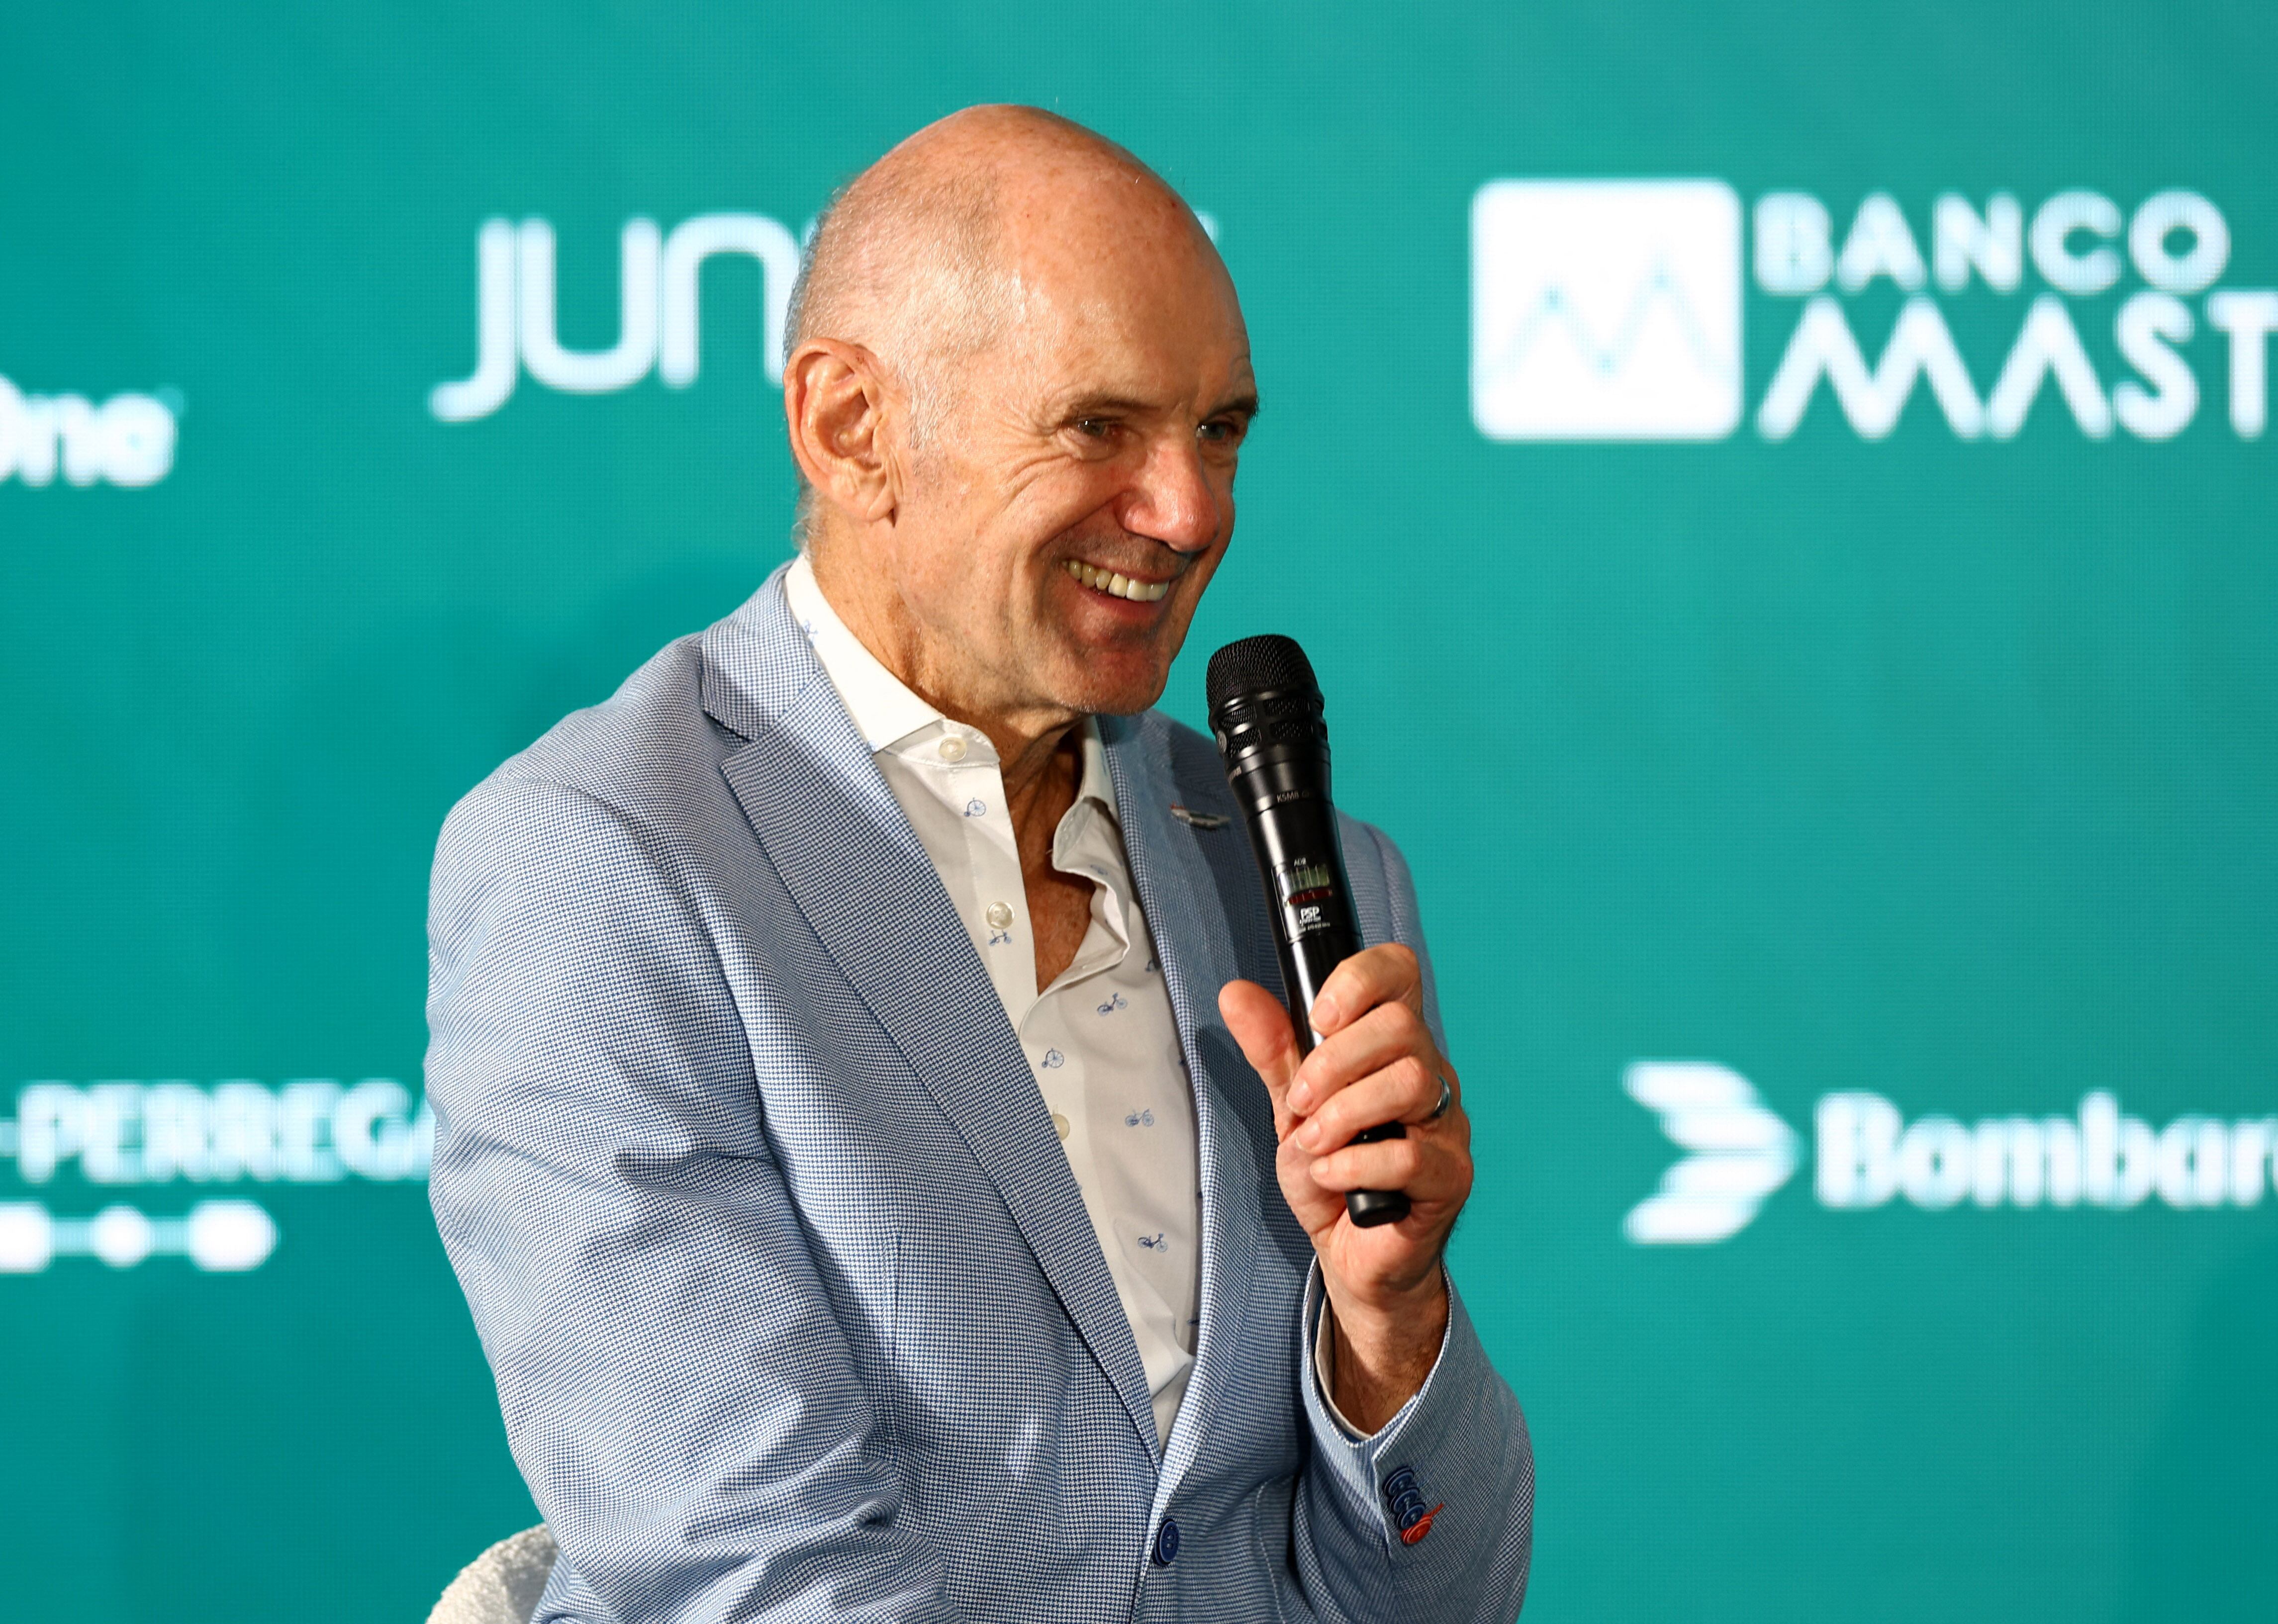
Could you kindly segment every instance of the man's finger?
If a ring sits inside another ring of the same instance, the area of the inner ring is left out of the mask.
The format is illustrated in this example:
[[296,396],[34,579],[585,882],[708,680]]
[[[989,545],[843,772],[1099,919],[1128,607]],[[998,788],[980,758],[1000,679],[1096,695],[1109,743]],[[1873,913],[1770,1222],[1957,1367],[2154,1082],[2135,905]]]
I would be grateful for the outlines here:
[[1340,1090],[1410,1054],[1437,1056],[1436,1047],[1420,1016],[1404,1003],[1379,1004],[1318,1045],[1300,1064],[1292,1091],[1291,1108],[1302,1114],[1311,1115]]
[[1219,996],[1220,1015],[1244,1056],[1266,1085],[1275,1109],[1277,1132],[1286,1133],[1291,1114],[1287,1104],[1288,1088],[1300,1060],[1288,1012],[1271,993],[1255,982],[1237,980],[1226,984]]
[[1416,954],[1402,943],[1386,943],[1367,949],[1340,964],[1326,980],[1311,1009],[1311,1021],[1315,1030],[1327,1036],[1379,1004],[1396,1001],[1420,1004],[1421,974]]
[[1468,1195],[1472,1175],[1468,1159],[1412,1139],[1349,1145],[1311,1162],[1307,1172],[1316,1187],[1338,1195],[1357,1189],[1396,1190],[1409,1195],[1413,1201],[1459,1203]]
[[1414,1055],[1404,1055],[1330,1096],[1297,1130],[1297,1143],[1316,1155],[1326,1154],[1363,1131],[1393,1121],[1420,1127],[1431,1119],[1439,1097],[1439,1074],[1430,1063]]

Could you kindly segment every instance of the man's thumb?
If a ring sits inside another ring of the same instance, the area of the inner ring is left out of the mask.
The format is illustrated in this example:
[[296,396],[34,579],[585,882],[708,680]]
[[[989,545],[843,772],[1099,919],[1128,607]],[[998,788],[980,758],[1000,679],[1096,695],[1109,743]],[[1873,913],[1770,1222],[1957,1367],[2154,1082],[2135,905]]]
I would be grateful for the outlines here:
[[1222,987],[1219,1000],[1220,1015],[1244,1056],[1267,1086],[1278,1115],[1287,1113],[1283,1102],[1300,1060],[1288,1013],[1271,993],[1255,982],[1236,980]]

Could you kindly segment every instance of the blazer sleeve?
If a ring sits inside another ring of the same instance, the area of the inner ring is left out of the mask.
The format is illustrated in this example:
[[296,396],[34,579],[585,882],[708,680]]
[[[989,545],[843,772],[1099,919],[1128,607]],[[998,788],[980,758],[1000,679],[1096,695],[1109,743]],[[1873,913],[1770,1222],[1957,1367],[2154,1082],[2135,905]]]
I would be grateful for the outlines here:
[[764,1135],[750,1046],[698,910],[676,876],[673,842],[589,795],[554,784],[493,779],[456,809],[442,834],[432,890],[429,1089],[439,1116],[431,1199],[492,1366],[514,1454],[577,1580],[623,1621],[832,1617],[908,1624],[952,1619],[942,1558],[897,1526],[898,1491],[881,1464],[879,1431]]
[[[1503,1623],[1519,1614],[1529,1572],[1533,1475],[1530,1437],[1517,1399],[1490,1361],[1450,1277],[1449,1322],[1435,1365],[1421,1391],[1376,1434],[1357,1439],[1337,1422],[1324,1399],[1315,1348],[1326,1297],[1317,1262],[1310,1273],[1299,1326],[1299,1388],[1311,1448],[1296,1505],[1294,1554],[1303,1588],[1322,1619],[1344,1620]],[[1424,964],[1426,1021],[1446,1045],[1411,877],[1397,850],[1378,830],[1362,824],[1388,893],[1394,936],[1414,949]]]

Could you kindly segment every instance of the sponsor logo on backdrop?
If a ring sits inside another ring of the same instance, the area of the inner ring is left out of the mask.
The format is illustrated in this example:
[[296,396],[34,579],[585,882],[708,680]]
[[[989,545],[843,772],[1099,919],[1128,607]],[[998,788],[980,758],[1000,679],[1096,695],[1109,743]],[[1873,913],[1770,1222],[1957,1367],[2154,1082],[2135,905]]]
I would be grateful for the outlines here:
[[[2104,193],[2059,191],[2028,210],[2016,195],[1941,194],[1915,218],[1888,192],[1868,194],[1841,232],[1825,203],[1806,192],[1770,192],[1754,202],[1749,263],[1758,292],[1779,302],[1758,307],[1789,334],[1753,414],[1759,434],[1776,442],[1793,434],[1823,384],[1846,424],[1869,440],[1889,435],[1919,386],[1956,437],[2004,440],[2018,434],[2036,408],[2066,414],[2085,437],[2167,439],[2190,425],[2210,392],[2224,400],[2230,431],[2251,440],[2267,427],[2269,338],[2278,328],[2278,291],[2219,286],[2233,247],[2227,219],[2213,202],[2187,188],[2160,191],[2127,210]],[[1480,188],[1472,201],[1472,407],[1479,432],[1496,440],[1716,439],[1743,421],[1741,204],[1732,188],[1717,180],[1497,180]],[[2014,313],[2001,355],[1964,355],[1941,302],[1988,299]],[[1845,302],[1886,282],[1904,296],[1895,323],[1870,365]],[[2121,365],[2113,377],[2099,374],[2082,332],[2107,322]],[[2204,328],[2223,339],[2204,383],[2183,349]]]
[[160,395],[123,393],[98,403],[79,393],[28,394],[10,379],[0,377],[0,484],[13,478],[30,487],[46,487],[60,477],[67,486],[85,487],[102,483],[134,489],[155,484],[172,472],[177,440],[179,406]]
[[1784,1121],[1764,1106],[1747,1080],[1728,1068],[1708,1063],[1651,1062],[1632,1064],[1624,1074],[1624,1086],[1633,1099],[1659,1116],[1663,1132],[1689,1154],[1667,1170],[1657,1192],[1632,1209],[1625,1220],[1625,1233],[1639,1244],[1718,1241],[1735,1234],[1753,1219],[1763,1201],[1785,1183],[1797,1165],[1797,1137]]
[[1480,431],[1504,439],[1716,439],[1731,433],[1742,416],[1741,203],[1733,190],[1719,181],[1500,181],[1480,189],[1472,208],[1473,404]]
[[606,393],[630,388],[654,371],[669,388],[685,388],[696,380],[699,367],[699,279],[704,263],[721,255],[747,256],[761,268],[762,362],[771,381],[780,381],[789,301],[800,261],[799,242],[784,225],[761,215],[713,212],[692,217],[666,233],[651,219],[637,217],[625,223],[618,242],[619,318],[616,339],[607,350],[572,350],[561,344],[555,316],[556,233],[544,218],[487,220],[478,230],[476,362],[470,377],[433,388],[429,408],[442,422],[478,420],[501,408],[524,375],[542,387],[573,393]]
[[[279,1242],[279,1227],[261,1202],[235,1194],[218,1199],[165,1200],[229,1186],[422,1181],[427,1175],[434,1130],[432,1111],[397,1080],[302,1079],[275,1086],[239,1079],[203,1085],[183,1081],[32,1082],[20,1089],[13,1118],[0,1119],[0,1163],[13,1160],[17,1179],[43,1194],[63,1175],[98,1192],[126,1187],[165,1193],[102,1203],[94,1213],[58,1213],[44,1199],[0,1201],[0,1273],[42,1272],[61,1259],[88,1258],[118,1269],[171,1256],[208,1271],[243,1271],[265,1263]],[[143,1200],[166,1211],[144,1211]]]
[[[696,382],[699,368],[700,275],[705,263],[719,255],[745,256],[759,265],[761,279],[761,361],[770,383],[781,383],[789,302],[801,263],[803,240],[779,221],[758,214],[723,212],[696,216],[665,233],[650,218],[627,220],[618,241],[619,320],[616,341],[605,350],[572,350],[561,344],[556,319],[556,232],[545,218],[490,219],[478,227],[477,241],[476,362],[470,377],[435,386],[428,399],[432,416],[448,423],[477,420],[500,409],[524,376],[541,387],[572,393],[608,393],[631,388],[653,372],[669,388],[684,389]],[[1215,242],[1219,230],[1215,216],[1197,210],[1196,218]]]
[[[1851,1091],[1826,1094],[1815,1108],[1815,1193],[1819,1205],[1831,1210],[1866,1210],[1900,1202],[1930,1213],[1974,1208],[2131,1209],[2154,1199],[2178,1211],[2257,1208],[2278,1185],[2278,1117],[2229,1119],[2190,1112],[2159,1126],[2127,1113],[2114,1094],[2091,1091],[2068,1115],[2011,1114],[1968,1122],[1934,1112],[1909,1121],[1895,1103],[1874,1093]],[[1714,1243],[1738,1234],[1795,1170],[1799,1138],[1739,1073],[1711,1062],[1639,1062],[1627,1069],[1623,1084],[1632,1098],[1657,1114],[1666,1136],[1686,1154],[1666,1171],[1656,1192],[1631,1209],[1623,1224],[1628,1239],[1640,1245]]]

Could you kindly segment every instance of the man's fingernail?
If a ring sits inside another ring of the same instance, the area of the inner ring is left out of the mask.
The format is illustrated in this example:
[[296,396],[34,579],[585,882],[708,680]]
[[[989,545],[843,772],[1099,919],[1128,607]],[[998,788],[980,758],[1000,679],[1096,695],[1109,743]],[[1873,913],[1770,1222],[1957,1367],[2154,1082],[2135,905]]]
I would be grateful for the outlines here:
[[1294,1084],[1288,1096],[1287,1103],[1292,1111],[1301,1115],[1310,1112],[1313,1103],[1312,1094],[1309,1085],[1303,1082]]
[[1316,1123],[1307,1122],[1297,1130],[1296,1137],[1302,1147],[1309,1151],[1317,1149],[1322,1133]]

